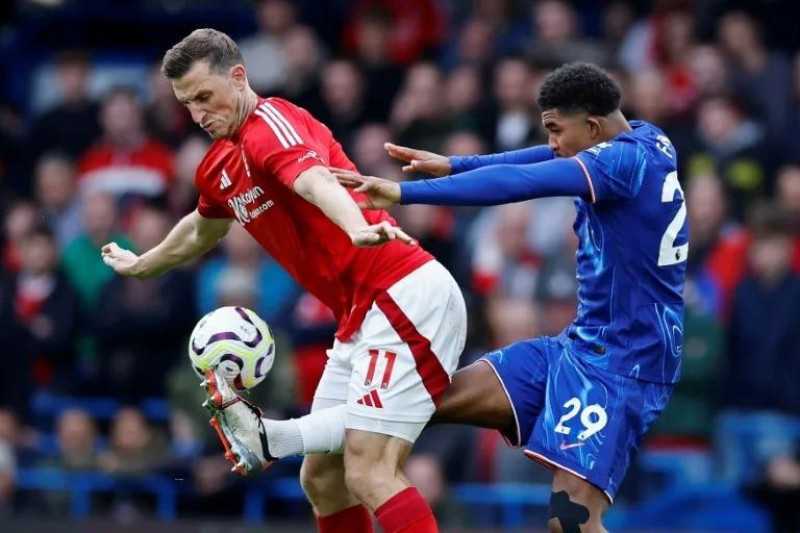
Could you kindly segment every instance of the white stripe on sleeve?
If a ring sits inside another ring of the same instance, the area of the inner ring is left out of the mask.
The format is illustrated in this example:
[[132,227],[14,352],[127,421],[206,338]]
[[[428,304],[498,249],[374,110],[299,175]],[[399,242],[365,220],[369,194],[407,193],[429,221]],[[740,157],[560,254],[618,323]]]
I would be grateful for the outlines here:
[[265,101],[261,108],[271,110],[273,115],[279,122],[283,123],[288,130],[292,134],[286,137],[293,137],[297,144],[302,144],[303,141],[291,123],[286,119],[284,115],[279,112],[273,105]]
[[282,132],[275,123],[272,118],[259,108],[255,110],[255,114],[261,117],[270,127],[276,136],[283,147],[285,149],[289,148],[290,144],[286,140]]

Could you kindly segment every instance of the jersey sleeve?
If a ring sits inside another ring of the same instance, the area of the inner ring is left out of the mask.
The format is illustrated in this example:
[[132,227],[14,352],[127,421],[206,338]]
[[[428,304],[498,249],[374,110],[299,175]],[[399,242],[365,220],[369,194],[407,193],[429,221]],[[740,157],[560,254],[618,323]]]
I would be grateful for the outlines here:
[[539,145],[518,150],[486,155],[460,156],[449,156],[451,167],[451,176],[486,166],[502,164],[531,164],[546,161],[556,157],[554,152],[546,145]]
[[591,201],[624,200],[631,200],[638,194],[646,168],[646,159],[644,150],[636,143],[623,140],[614,141],[601,143],[577,154],[574,158],[579,164],[584,173],[590,188]]
[[318,134],[328,133],[320,123],[313,124],[323,131],[315,132],[302,117],[298,108],[271,103],[266,101],[260,104],[254,113],[262,120],[255,131],[256,135],[248,141],[248,150],[254,154],[256,165],[273,175],[290,189],[299,175],[310,168],[320,165],[326,166],[327,150],[322,149]]
[[218,219],[231,217],[230,213],[205,195],[200,193],[197,206],[197,210],[200,215],[205,218],[211,218]]

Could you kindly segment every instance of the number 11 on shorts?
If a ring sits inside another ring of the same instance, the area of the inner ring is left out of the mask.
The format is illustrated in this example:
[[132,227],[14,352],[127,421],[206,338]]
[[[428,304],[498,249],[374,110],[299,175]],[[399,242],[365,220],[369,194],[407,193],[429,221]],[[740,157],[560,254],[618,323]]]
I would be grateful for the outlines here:
[[[381,389],[387,389],[389,384],[397,355],[396,353],[385,351],[384,355],[386,362],[383,375],[380,386]],[[373,382],[380,353],[380,350],[369,350],[370,361],[365,381],[365,386],[369,387]]]

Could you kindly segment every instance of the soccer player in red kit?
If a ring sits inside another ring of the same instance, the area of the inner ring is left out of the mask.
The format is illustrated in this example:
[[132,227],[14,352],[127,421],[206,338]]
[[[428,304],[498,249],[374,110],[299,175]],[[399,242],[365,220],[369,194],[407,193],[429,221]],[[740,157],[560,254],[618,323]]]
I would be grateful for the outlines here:
[[[363,197],[340,186],[327,166],[356,170],[328,129],[304,110],[280,98],[260,98],[251,90],[238,46],[226,34],[210,29],[195,30],[165,54],[161,71],[171,80],[176,97],[189,109],[193,119],[215,140],[197,169],[196,184],[200,196],[196,210],[182,219],[160,244],[139,256],[111,242],[102,249],[104,261],[118,273],[143,278],[158,275],[211,249],[226,233],[232,220],[240,224],[304,287],[332,309],[340,325],[322,378],[315,394],[310,423],[289,422],[283,427],[287,438],[313,442],[315,436],[329,438],[328,426],[346,428],[344,455],[308,455],[304,461],[300,479],[317,515],[320,532],[372,532],[371,510],[385,532],[425,533],[438,531],[433,514],[417,490],[400,473],[413,444],[434,411],[453,374],[465,342],[466,310],[458,286],[446,270],[399,228],[384,210],[361,211],[356,205]],[[232,450],[239,470],[248,470],[246,450],[258,446],[264,457],[272,457],[265,438],[253,443],[237,443],[233,430],[246,426],[263,428],[260,413],[235,394],[217,374],[208,373],[207,387],[225,449]]]

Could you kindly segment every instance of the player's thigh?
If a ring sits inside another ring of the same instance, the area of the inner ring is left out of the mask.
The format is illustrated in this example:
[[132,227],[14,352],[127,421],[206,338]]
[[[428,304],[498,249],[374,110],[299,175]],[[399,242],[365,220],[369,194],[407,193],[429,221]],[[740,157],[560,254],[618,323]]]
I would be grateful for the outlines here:
[[548,369],[548,352],[554,343],[551,338],[544,337],[535,339],[522,340],[487,354],[480,360],[457,372],[432,421],[436,423],[459,423],[499,430],[505,439],[513,446],[519,446],[527,442],[543,406]]
[[443,423],[464,424],[500,430],[507,434],[515,430],[515,419],[511,403],[497,374],[486,360],[479,360],[457,371],[454,376],[450,386],[444,394],[441,402],[430,421],[434,424]]
[[607,499],[612,502],[650,424],[655,421],[666,405],[673,386],[638,381],[629,377],[609,372],[564,349],[550,353],[545,404],[525,449],[525,455],[557,471],[562,470],[591,484],[606,494]]
[[602,491],[590,483],[564,470],[556,470],[554,477],[549,505],[548,524],[550,532],[567,533],[606,533],[602,523],[602,519],[610,504],[608,499]]

